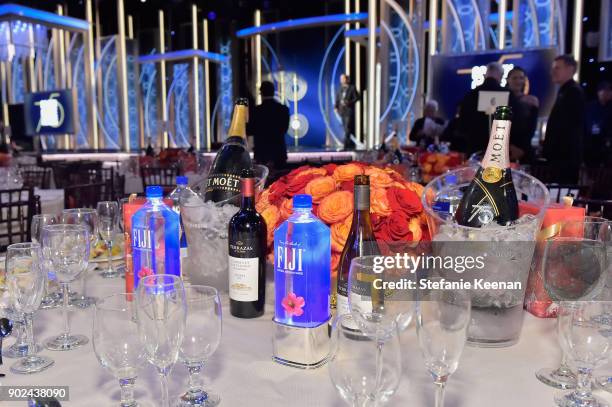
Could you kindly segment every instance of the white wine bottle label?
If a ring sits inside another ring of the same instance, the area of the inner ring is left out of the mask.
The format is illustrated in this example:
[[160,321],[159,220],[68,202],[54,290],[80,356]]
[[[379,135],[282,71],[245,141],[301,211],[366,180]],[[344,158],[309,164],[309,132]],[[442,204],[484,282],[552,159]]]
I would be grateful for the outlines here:
[[[351,301],[353,309],[357,310],[362,313],[372,313],[372,308],[371,297],[364,298],[360,295],[355,293],[351,293]],[[341,295],[337,295],[337,314],[338,316],[351,313],[349,306],[348,297]],[[349,320],[343,325],[349,329],[357,330],[359,329],[357,325],[353,320]]]
[[481,164],[486,174],[488,179],[484,178],[485,174],[483,172],[483,179],[487,182],[496,182],[500,180],[502,176],[502,172],[496,170],[503,170],[509,167],[510,162],[509,157],[509,148],[511,120],[494,120],[492,126],[490,137],[486,152]]
[[258,284],[259,262],[259,258],[241,258],[229,256],[229,295],[232,300],[245,302],[258,301]]

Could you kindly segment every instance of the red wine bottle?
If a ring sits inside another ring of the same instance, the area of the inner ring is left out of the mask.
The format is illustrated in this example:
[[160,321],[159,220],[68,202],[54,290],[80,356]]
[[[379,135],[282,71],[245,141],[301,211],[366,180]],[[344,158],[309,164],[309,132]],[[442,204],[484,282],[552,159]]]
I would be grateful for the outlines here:
[[473,227],[481,227],[493,222],[503,225],[507,225],[518,218],[518,203],[516,191],[513,183],[509,157],[509,147],[512,110],[507,106],[498,106],[493,116],[493,122],[488,146],[480,167],[471,183],[465,191],[455,214],[456,221],[461,225]]
[[242,194],[242,202],[240,210],[231,218],[228,231],[229,253],[229,283],[230,311],[232,315],[241,318],[254,318],[260,316],[264,313],[265,292],[265,277],[266,239],[267,235],[265,221],[255,209],[254,185],[255,181],[252,169],[242,170],[241,184]]
[[241,171],[252,167],[251,159],[247,148],[246,133],[246,124],[248,120],[248,100],[245,98],[238,98],[235,104],[233,115],[229,131],[227,140],[218,152],[213,162],[211,170],[208,175],[205,193],[205,201],[212,201],[217,202],[226,201],[234,198],[233,204],[240,205],[240,177]]

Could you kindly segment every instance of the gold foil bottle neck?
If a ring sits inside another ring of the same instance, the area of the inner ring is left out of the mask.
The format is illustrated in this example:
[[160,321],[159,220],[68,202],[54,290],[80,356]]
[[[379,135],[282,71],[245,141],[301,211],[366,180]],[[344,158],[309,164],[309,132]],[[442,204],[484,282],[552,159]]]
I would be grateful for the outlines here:
[[240,104],[236,103],[234,107],[234,110],[230,127],[228,133],[228,137],[238,136],[246,139],[246,124],[248,121],[248,105]]

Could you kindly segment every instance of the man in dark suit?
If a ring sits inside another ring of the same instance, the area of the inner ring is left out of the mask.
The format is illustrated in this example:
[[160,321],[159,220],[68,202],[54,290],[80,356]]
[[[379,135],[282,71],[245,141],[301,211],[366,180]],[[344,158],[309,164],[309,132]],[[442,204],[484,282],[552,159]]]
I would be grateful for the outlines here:
[[585,98],[582,89],[573,79],[577,69],[577,63],[571,55],[561,55],[554,59],[551,72],[552,81],[560,86],[555,103],[548,119],[543,149],[543,154],[549,163],[556,171],[556,181],[564,183],[576,183],[580,166],[582,161],[582,155],[585,121]]
[[248,123],[248,133],[254,136],[254,156],[256,161],[269,167],[276,169],[281,169],[286,165],[287,159],[287,150],[285,136],[288,129],[290,116],[288,107],[281,104],[274,99],[275,90],[273,82],[265,81],[261,83],[260,90],[262,98],[262,103],[254,108],[252,115]]
[[337,93],[335,101],[335,109],[341,117],[342,122],[345,135],[344,144],[344,149],[353,149],[355,145],[350,136],[355,134],[355,129],[355,105],[359,98],[359,96],[355,86],[350,83],[350,77],[344,73],[340,77],[341,85]]
[[467,149],[469,154],[486,150],[488,143],[490,132],[490,127],[489,116],[484,112],[478,110],[479,91],[484,91],[507,92],[509,95],[509,106],[514,107],[514,98],[511,93],[500,85],[504,72],[502,65],[497,62],[491,62],[487,66],[484,82],[481,85],[470,91],[465,95],[459,107],[458,130],[461,135],[467,142]]

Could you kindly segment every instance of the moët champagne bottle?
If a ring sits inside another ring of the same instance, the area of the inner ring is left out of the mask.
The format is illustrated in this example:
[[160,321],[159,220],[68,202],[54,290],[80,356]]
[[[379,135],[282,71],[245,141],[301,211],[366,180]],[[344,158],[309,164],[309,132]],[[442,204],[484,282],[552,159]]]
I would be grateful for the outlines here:
[[509,166],[509,146],[512,111],[509,106],[498,106],[493,116],[493,122],[488,146],[480,167],[471,183],[465,191],[455,214],[456,221],[461,225],[473,227],[481,227],[493,222],[503,225],[507,225],[518,218],[518,201]]

